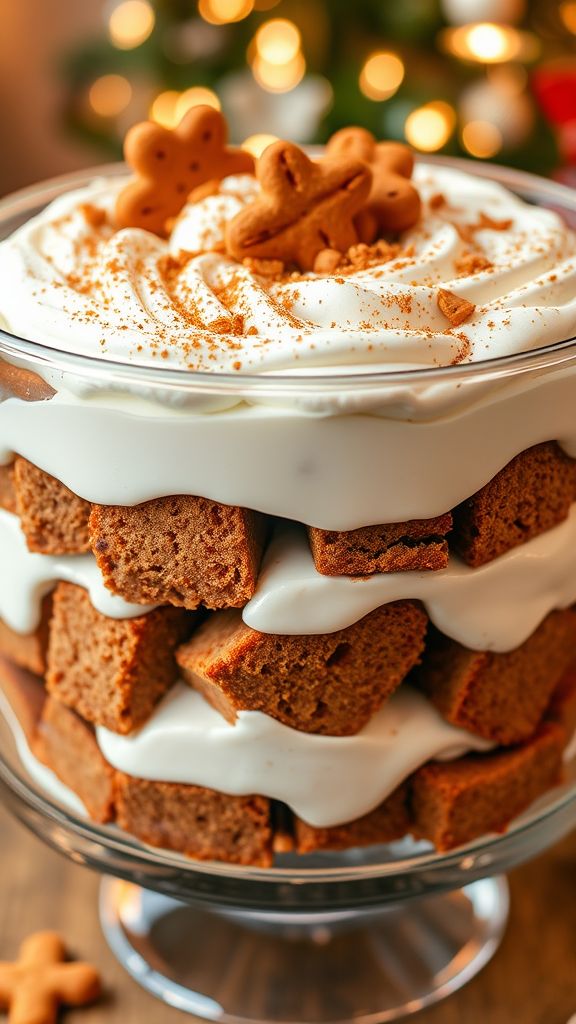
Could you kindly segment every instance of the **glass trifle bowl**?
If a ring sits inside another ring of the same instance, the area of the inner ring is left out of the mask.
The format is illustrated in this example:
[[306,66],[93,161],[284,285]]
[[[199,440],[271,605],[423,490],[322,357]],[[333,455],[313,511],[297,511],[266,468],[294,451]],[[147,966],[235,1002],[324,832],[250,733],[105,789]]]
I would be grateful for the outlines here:
[[[145,239],[124,264],[112,233],[114,286],[102,283],[108,310],[129,314],[125,358],[90,312],[94,285],[73,276],[77,241],[66,226],[68,199],[77,189],[88,232],[105,230],[90,190],[117,190],[127,171],[118,165],[66,177],[9,197],[0,208],[1,238],[30,222],[21,263],[35,280],[34,295],[0,297],[0,464],[2,750],[0,776],[7,806],[51,846],[104,874],[100,916],[112,949],[137,980],[169,1004],[215,1021],[392,1021],[445,996],[473,976],[496,950],[507,916],[507,883],[499,875],[561,838],[576,822],[576,788],[569,741],[576,721],[575,627],[576,353],[572,251],[533,249],[528,278],[515,261],[506,272],[507,309],[495,301],[503,288],[496,264],[508,231],[481,189],[480,211],[445,193],[454,175],[496,186],[576,227],[576,197],[561,186],[502,168],[438,159],[415,171],[426,214],[442,221],[420,244],[434,253],[435,281],[417,282],[418,240],[374,263],[317,274],[288,274],[271,283],[269,266],[248,267],[240,300],[227,281],[207,290],[230,310],[232,327],[215,326],[216,354],[231,337],[239,367],[197,368],[192,344],[185,365],[175,365],[166,340],[166,315],[143,270],[155,256]],[[272,339],[272,364],[253,367],[272,312],[298,334],[304,299],[323,320],[323,344],[351,307],[356,318],[344,357],[318,358],[315,339]],[[424,296],[445,284],[476,308],[460,325],[433,317],[434,329],[418,327]],[[369,355],[364,312],[379,317],[367,278],[377,282],[379,304],[396,308],[384,351]],[[132,337],[139,307],[160,326],[141,359]],[[235,318],[248,294],[256,303],[254,331]],[[460,292],[445,267],[467,259]],[[49,233],[34,217],[58,199]],[[488,310],[486,337],[470,329],[478,310]],[[494,263],[480,257],[485,232],[493,238]],[[189,272],[167,252],[166,276]],[[201,274],[202,288],[213,282],[211,264]],[[62,317],[73,326],[59,342]],[[305,290],[327,281],[325,295]],[[78,304],[60,303],[63,288]]]

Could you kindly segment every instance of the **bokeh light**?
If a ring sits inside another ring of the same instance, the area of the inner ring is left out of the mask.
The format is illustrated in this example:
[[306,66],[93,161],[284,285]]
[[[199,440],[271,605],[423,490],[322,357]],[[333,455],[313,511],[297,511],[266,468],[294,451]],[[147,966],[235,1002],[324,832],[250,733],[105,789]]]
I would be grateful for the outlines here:
[[155,23],[155,14],[151,4],[146,0],[122,0],[112,10],[108,19],[108,31],[110,39],[114,46],[120,49],[132,49],[142,44],[152,33]]
[[280,93],[289,91],[297,86],[304,76],[306,69],[306,62],[300,51],[292,60],[284,64],[269,63],[257,55],[254,60],[252,66],[254,77],[260,86],[269,92]]
[[530,60],[537,56],[540,47],[537,37],[530,33],[521,31],[513,27],[489,22],[478,22],[441,32],[440,40],[445,50],[462,59],[487,64],[499,63],[517,59]]
[[443,101],[433,101],[412,111],[406,119],[404,130],[407,141],[415,148],[424,152],[433,152],[442,148],[449,139],[454,130],[456,122],[456,115],[454,109],[447,103]]
[[218,110],[221,108],[220,100],[214,91],[203,86],[194,86],[182,92],[171,90],[160,93],[154,100],[150,109],[150,116],[153,120],[167,128],[174,128],[192,107],[200,105],[206,105]]
[[152,103],[150,110],[150,116],[152,120],[167,128],[173,128],[178,122],[176,111],[177,104],[180,98],[180,92],[173,90],[168,90],[159,94]]
[[203,19],[211,24],[221,25],[240,21],[247,17],[252,11],[254,7],[254,0],[200,0],[198,7],[199,13]]
[[498,153],[503,145],[503,138],[500,129],[489,121],[475,120],[464,125],[461,134],[462,145],[472,156],[483,159],[489,159]]
[[252,154],[255,158],[259,158],[266,148],[278,140],[278,137],[272,134],[258,133],[246,138],[242,144],[242,148]]
[[100,77],[93,82],[88,93],[88,99],[91,107],[98,116],[106,118],[114,117],[121,113],[129,105],[133,91],[130,82],[123,76],[115,74],[109,74]]
[[360,73],[359,82],[360,89],[366,97],[375,101],[387,99],[395,93],[403,81],[405,70],[403,62],[396,54],[388,52],[378,52],[371,55],[366,61]]
[[175,105],[175,115],[178,123],[190,108],[201,105],[206,105],[212,107],[217,110],[221,109],[220,101],[216,93],[211,89],[201,86],[196,86],[188,89],[181,93],[178,98]]
[[576,0],[565,0],[565,2],[560,3],[559,10],[560,17],[564,25],[572,34],[576,34]]
[[268,64],[285,65],[293,61],[299,53],[301,45],[301,38],[300,31],[294,23],[286,19],[278,19],[267,20],[258,30],[254,40],[256,51],[260,59]]

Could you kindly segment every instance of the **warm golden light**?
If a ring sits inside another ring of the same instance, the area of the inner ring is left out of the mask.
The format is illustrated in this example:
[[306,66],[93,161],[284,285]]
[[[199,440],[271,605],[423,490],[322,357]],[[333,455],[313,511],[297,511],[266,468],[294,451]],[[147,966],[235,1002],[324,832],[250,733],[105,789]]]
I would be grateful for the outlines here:
[[270,134],[261,133],[252,135],[245,139],[241,148],[249,152],[257,159],[260,157],[266,148],[278,140],[277,136]]
[[281,65],[286,65],[295,59],[299,53],[301,44],[301,37],[300,32],[296,25],[289,20],[278,18],[265,22],[258,30],[254,39],[257,55],[268,64]]
[[359,77],[359,86],[364,95],[375,101],[387,99],[396,92],[403,80],[405,72],[404,64],[396,54],[387,52],[379,52],[371,55],[364,64]]
[[469,122],[463,127],[461,136],[464,148],[473,156],[483,159],[490,158],[501,150],[503,143],[502,134],[497,126],[488,121],[474,120]]
[[441,149],[449,139],[454,129],[456,121],[455,111],[448,103],[441,101],[434,101],[412,111],[406,120],[404,130],[407,141],[415,148],[425,152],[431,152]]
[[516,59],[531,60],[538,55],[540,47],[537,37],[531,33],[521,31],[513,27],[489,22],[479,22],[452,29],[448,29],[441,33],[440,40],[444,49],[462,59],[488,64],[495,64]]
[[200,0],[198,8],[199,13],[204,20],[212,24],[222,25],[242,20],[248,16],[252,11],[254,7],[254,0]]
[[515,38],[515,33],[502,26],[488,23],[480,23],[469,28],[467,34],[467,44],[471,54],[479,60],[485,62],[499,62],[510,59],[517,54],[517,42]]
[[188,89],[179,95],[175,105],[175,115],[178,123],[190,108],[201,105],[206,105],[212,107],[217,110],[221,109],[220,100],[214,91],[208,88],[200,86],[196,86]]
[[306,61],[300,52],[290,61],[283,64],[270,63],[257,55],[253,61],[252,68],[255,79],[261,87],[268,91],[278,93],[289,91],[297,86],[304,76],[306,69]]
[[152,7],[148,0],[122,0],[111,12],[108,22],[108,30],[111,42],[119,49],[131,49],[140,45],[150,36],[155,24],[155,15]]
[[560,4],[559,11],[561,19],[564,25],[571,33],[576,34],[576,0],[566,0]]
[[154,101],[150,109],[150,118],[165,127],[170,128],[175,127],[179,120],[176,112],[178,102],[180,98],[180,93],[174,90],[168,90],[159,94]]
[[94,81],[89,90],[88,97],[90,105],[96,114],[101,117],[113,117],[121,113],[129,105],[132,95],[132,87],[129,81],[122,76],[115,74],[108,74],[100,77]]

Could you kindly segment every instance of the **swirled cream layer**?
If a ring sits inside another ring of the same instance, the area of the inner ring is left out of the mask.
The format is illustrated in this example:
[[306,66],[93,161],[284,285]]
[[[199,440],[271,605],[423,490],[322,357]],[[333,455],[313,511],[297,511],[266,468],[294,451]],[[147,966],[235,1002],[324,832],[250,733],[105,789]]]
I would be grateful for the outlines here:
[[[138,229],[115,230],[111,219],[115,196],[123,180],[99,180],[59,198],[0,245],[0,320],[12,333],[67,351],[109,359],[194,370],[272,373],[411,368],[446,365],[508,355],[569,338],[576,326],[576,237],[554,212],[526,204],[498,184],[456,169],[422,164],[416,168],[415,181],[424,201],[422,219],[396,243],[383,246],[381,257],[367,267],[362,260],[330,275],[296,274],[268,277],[258,265],[239,264],[222,253],[225,225],[254,194],[258,186],[250,175],[225,179],[219,193],[186,205],[167,240]],[[476,304],[471,318],[453,327],[437,305],[439,286]]]

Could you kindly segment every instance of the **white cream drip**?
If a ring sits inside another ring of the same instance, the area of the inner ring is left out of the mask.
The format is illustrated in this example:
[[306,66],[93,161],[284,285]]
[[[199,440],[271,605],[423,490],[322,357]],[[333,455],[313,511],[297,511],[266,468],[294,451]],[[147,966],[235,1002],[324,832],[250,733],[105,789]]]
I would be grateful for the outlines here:
[[[121,180],[100,179],[85,188],[62,196],[0,246],[0,316],[11,331],[44,344],[102,358],[209,371],[294,372],[331,368],[353,370],[385,367],[398,369],[452,364],[468,346],[470,360],[507,355],[569,338],[576,323],[576,238],[554,212],[526,205],[500,185],[455,169],[424,164],[416,167],[415,180],[425,203],[424,219],[402,237],[403,246],[413,248],[413,255],[338,278],[310,275],[299,281],[275,284],[221,254],[225,224],[254,193],[254,181],[243,176],[225,181],[223,196],[211,196],[184,209],[168,242],[135,228],[114,232],[110,224],[95,230],[79,209],[86,202],[111,212]],[[439,284],[476,303],[476,311],[465,324],[452,330],[436,304]],[[486,255],[494,269],[459,277],[456,262],[470,247]],[[463,239],[457,228],[477,224],[479,213],[514,223],[506,230],[477,229],[472,243]],[[161,263],[168,253],[182,249],[198,253],[168,282]],[[236,316],[245,318],[242,336],[210,325]],[[427,201],[440,192],[449,204],[433,210]],[[233,291],[221,292],[231,282]]]
[[422,601],[433,623],[445,634],[471,649],[502,652],[514,649],[524,642],[552,610],[566,607],[576,601],[576,503],[565,522],[481,567],[471,568],[452,554],[447,569],[431,572],[397,572],[361,578],[323,576],[316,571],[305,532],[297,527],[280,527],[270,546],[259,579],[256,594],[243,610],[243,621],[260,632],[298,635],[328,633],[347,627],[381,605],[403,599],[418,599]]
[[299,817],[316,827],[329,827],[350,821],[374,809],[416,769],[430,759],[451,760],[471,750],[491,750],[491,743],[446,723],[423,695],[405,685],[395,693],[357,736],[334,737],[298,732],[259,712],[240,712],[235,725],[230,725],[198,694],[181,682],[173,688],[139,732],[124,737],[98,726],[96,731],[98,743],[105,758],[118,769],[136,777],[203,786],[233,795],[260,794],[286,803]]
[[0,618],[11,628],[20,634],[28,634],[34,631],[40,623],[42,600],[60,580],[74,583],[88,591],[93,606],[105,616],[116,619],[133,618],[144,614],[154,606],[132,604],[107,590],[94,557],[89,554],[81,555],[53,556],[33,553],[28,550],[18,517],[0,508]]

